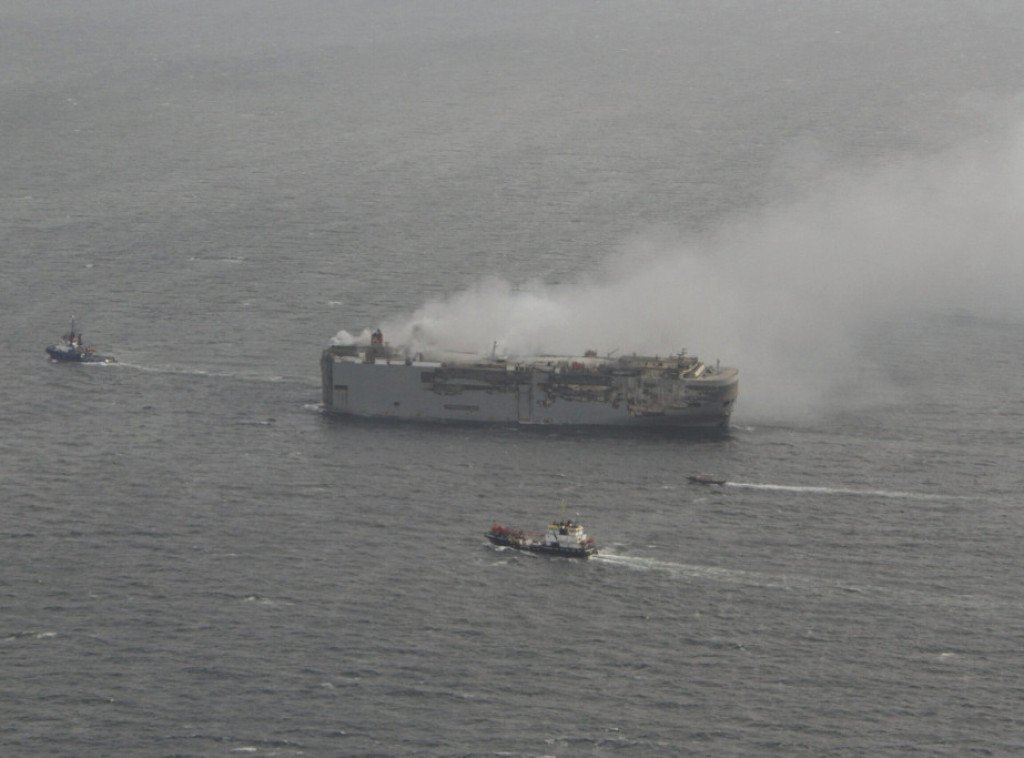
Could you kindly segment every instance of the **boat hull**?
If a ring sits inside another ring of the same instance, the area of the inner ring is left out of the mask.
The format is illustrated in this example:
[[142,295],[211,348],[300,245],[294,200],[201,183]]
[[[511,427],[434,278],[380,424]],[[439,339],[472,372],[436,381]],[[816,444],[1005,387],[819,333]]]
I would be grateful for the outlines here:
[[110,356],[106,356],[82,349],[73,349],[63,348],[59,346],[48,346],[46,349],[47,354],[55,361],[75,363],[113,363],[117,360]]
[[485,535],[489,541],[496,546],[509,548],[521,551],[553,556],[582,559],[586,559],[598,552],[597,548],[591,543],[578,547],[568,547],[544,544],[530,541],[522,541],[503,535],[489,533]]
[[727,426],[738,391],[738,372],[730,367],[707,372],[695,378],[680,377],[680,370],[662,366],[620,364],[610,361],[584,366],[570,358],[512,364],[500,362],[457,363],[404,358],[388,352],[378,357],[350,349],[328,348],[321,358],[323,406],[327,413],[364,418],[441,423],[455,423],[672,428],[718,428]]
[[687,479],[690,483],[705,486],[723,486],[727,483],[725,479],[718,479],[710,477],[697,475],[693,475],[691,476],[687,476]]

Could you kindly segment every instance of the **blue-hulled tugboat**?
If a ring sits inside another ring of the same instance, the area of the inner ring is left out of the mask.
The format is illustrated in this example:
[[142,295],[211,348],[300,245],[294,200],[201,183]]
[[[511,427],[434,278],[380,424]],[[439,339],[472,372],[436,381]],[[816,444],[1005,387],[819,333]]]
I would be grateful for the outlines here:
[[54,361],[88,363],[113,363],[117,361],[115,357],[97,354],[93,348],[83,344],[81,332],[76,332],[74,318],[72,318],[70,332],[61,336],[61,343],[47,347],[46,352]]
[[491,529],[485,536],[493,545],[525,551],[565,557],[585,559],[598,552],[593,538],[588,536],[579,522],[565,517],[563,505],[562,518],[549,524],[545,533],[531,533],[517,528],[494,523]]

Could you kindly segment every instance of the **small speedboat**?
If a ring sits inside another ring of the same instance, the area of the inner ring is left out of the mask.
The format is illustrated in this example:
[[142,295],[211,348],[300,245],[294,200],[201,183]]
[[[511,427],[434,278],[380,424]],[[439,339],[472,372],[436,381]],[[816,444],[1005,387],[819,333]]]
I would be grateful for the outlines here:
[[691,475],[686,478],[692,484],[696,484],[708,486],[714,485],[721,486],[726,485],[726,480],[703,475]]
[[86,363],[113,363],[117,361],[115,357],[97,354],[93,348],[83,344],[81,332],[76,332],[74,318],[72,318],[70,331],[66,334],[62,335],[60,343],[46,347],[47,353],[54,361]]
[[550,522],[545,533],[532,533],[510,526],[505,526],[495,522],[485,536],[493,545],[524,551],[564,557],[585,559],[598,552],[593,538],[588,536],[579,522],[565,517],[564,508],[561,520]]

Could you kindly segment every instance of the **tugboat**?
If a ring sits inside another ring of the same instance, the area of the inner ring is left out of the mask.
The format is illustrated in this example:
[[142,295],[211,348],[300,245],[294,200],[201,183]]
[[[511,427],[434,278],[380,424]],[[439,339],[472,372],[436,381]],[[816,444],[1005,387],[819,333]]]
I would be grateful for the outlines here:
[[83,345],[81,332],[76,332],[74,319],[72,316],[70,331],[66,334],[62,335],[60,344],[45,347],[47,353],[54,361],[92,363],[115,363],[117,358],[97,354],[93,348]]
[[593,538],[588,536],[579,522],[565,517],[565,509],[564,504],[561,520],[550,522],[545,533],[530,533],[515,527],[504,526],[496,522],[485,536],[493,545],[525,551],[557,556],[585,559],[598,552]]

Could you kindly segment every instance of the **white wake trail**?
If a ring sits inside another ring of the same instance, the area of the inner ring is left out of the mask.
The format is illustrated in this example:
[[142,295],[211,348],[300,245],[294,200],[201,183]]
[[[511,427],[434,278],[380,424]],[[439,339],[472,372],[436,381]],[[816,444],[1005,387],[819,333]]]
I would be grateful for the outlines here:
[[895,498],[919,500],[938,500],[951,499],[951,496],[934,494],[883,490],[866,490],[838,487],[786,485],[759,483],[733,482],[729,481],[723,486],[738,488],[811,494],[844,495]]

